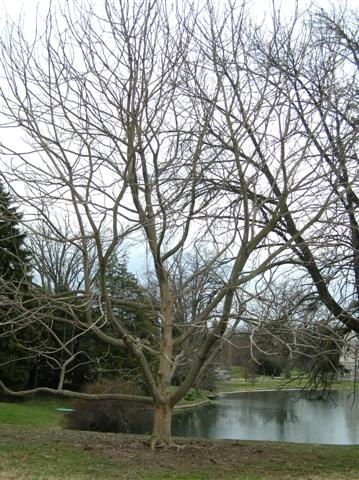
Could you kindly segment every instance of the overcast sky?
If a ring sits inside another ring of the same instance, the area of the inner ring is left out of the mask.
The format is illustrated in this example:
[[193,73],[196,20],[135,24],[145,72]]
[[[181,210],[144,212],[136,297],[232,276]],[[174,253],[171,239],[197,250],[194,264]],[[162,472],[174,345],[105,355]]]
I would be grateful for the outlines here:
[[[47,8],[49,4],[49,0],[0,0],[0,4],[2,7],[2,12],[6,11],[12,19],[17,19],[21,11],[26,12],[26,17],[30,20],[38,8],[40,12],[46,12]],[[299,7],[304,8],[311,3],[323,8],[345,3],[352,6],[358,5],[356,0],[313,0],[298,0]],[[266,10],[270,10],[272,4],[272,0],[249,0],[253,5],[253,13],[259,15],[263,14]],[[296,4],[297,0],[279,0],[275,0],[275,4],[285,13],[293,12]],[[71,0],[56,0],[60,3],[63,4],[73,1]],[[102,1],[100,0],[96,0],[96,4]],[[219,3],[221,0],[217,0]]]
[[[22,12],[24,15],[24,25],[25,31],[31,35],[31,31],[34,30],[36,17],[45,18],[50,0],[0,0],[1,13],[0,20],[0,25],[1,31],[5,27],[6,13],[12,20],[16,21]],[[260,18],[264,16],[266,12],[270,13],[272,0],[251,0],[252,7],[251,12],[255,17]],[[275,0],[276,9],[280,9],[285,16],[290,16],[295,10],[296,0]],[[344,4],[342,0],[315,0],[314,4],[318,7],[330,8],[334,5]],[[129,266],[131,270],[138,273],[139,247],[137,244],[136,249],[136,255],[132,255],[130,250]],[[304,9],[310,2],[310,0],[299,0],[300,8]],[[63,5],[74,0],[53,0],[54,5],[59,3]],[[351,6],[355,6],[358,2],[354,0],[348,0],[346,3]],[[9,132],[7,129],[5,133],[1,132],[0,139],[3,134],[7,136],[7,142],[9,139]],[[102,4],[105,0],[93,0],[98,4]],[[214,0],[214,2],[220,4],[221,0]],[[16,141],[18,144],[19,140],[17,137]],[[127,0],[130,2],[133,0]]]

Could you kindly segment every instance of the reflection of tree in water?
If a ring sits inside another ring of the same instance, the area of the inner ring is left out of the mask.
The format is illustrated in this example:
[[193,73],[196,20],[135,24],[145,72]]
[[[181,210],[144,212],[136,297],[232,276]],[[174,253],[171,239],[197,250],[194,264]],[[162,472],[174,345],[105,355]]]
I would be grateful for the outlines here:
[[296,413],[296,407],[293,395],[289,395],[289,392],[261,392],[259,393],[245,394],[238,405],[238,398],[236,401],[236,408],[239,408],[240,420],[247,422],[249,422],[254,425],[259,423],[260,419],[262,424],[274,423],[281,427],[285,427],[289,423],[296,423],[298,420],[298,416]]
[[341,396],[341,402],[345,404],[343,405],[346,425],[349,437],[352,443],[357,443],[359,436],[359,424],[358,420],[359,416],[359,400],[358,396],[355,390],[347,393],[349,394],[345,397]]
[[192,409],[187,409],[176,412],[172,420],[172,429],[173,435],[186,436],[194,436],[198,437],[211,438],[211,432],[212,428],[216,423],[222,410],[220,405],[206,405],[208,406],[199,407]]
[[258,392],[222,397],[217,404],[179,412],[175,416],[173,420],[173,429],[174,435],[214,438],[237,438],[257,440],[261,439],[285,441],[344,443],[358,443],[359,435],[359,398],[353,404],[353,398],[346,392],[332,392],[330,399],[320,399],[314,395],[305,395],[300,391],[284,392]]
[[295,411],[295,404],[293,396],[288,394],[289,392],[260,392],[248,394],[243,393],[239,396],[228,397],[219,401],[217,405],[212,405],[179,412],[174,416],[172,425],[174,435],[203,437],[210,438],[213,436],[213,431],[219,424],[225,429],[226,425],[233,427],[233,425],[250,425],[256,428],[270,423],[280,428],[278,434],[283,437],[287,424],[298,422],[298,417]]

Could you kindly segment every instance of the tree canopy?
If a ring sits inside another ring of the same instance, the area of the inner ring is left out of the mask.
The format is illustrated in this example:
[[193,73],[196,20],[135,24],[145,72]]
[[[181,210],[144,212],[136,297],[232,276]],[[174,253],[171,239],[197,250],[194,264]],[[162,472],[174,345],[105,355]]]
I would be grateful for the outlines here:
[[[326,308],[328,323],[337,323],[343,331],[359,332],[358,296],[357,135],[357,32],[354,28],[355,12],[310,10],[285,21],[274,7],[270,21],[258,25],[244,4],[208,2],[198,9],[189,4],[147,0],[136,2],[107,0],[93,5],[76,1],[70,3],[52,2],[45,21],[30,40],[18,25],[10,25],[0,40],[2,123],[23,132],[27,146],[12,145],[11,139],[2,145],[4,179],[26,208],[27,225],[46,240],[68,247],[81,271],[79,288],[54,291],[39,288],[32,291],[36,299],[26,311],[26,322],[43,327],[57,345],[56,350],[72,355],[68,340],[59,338],[53,326],[61,323],[74,332],[72,341],[88,332],[112,347],[125,350],[137,362],[149,394],[139,399],[154,406],[153,445],[170,443],[172,409],[198,377],[218,343],[243,315],[247,299],[255,296],[258,285],[269,285],[282,275],[300,280]],[[137,245],[144,276],[149,277],[150,297],[144,299],[129,275],[126,280],[137,292],[133,299],[123,295],[120,263],[114,271],[113,255],[123,243]],[[150,327],[152,340],[128,320],[128,306],[145,314],[146,332]],[[172,388],[173,378],[192,347],[190,364],[178,388]],[[68,359],[60,365],[62,378],[57,389],[34,389],[64,395],[76,395],[63,388]],[[16,324],[23,322],[24,304],[18,299]],[[136,401],[136,395],[114,394],[110,397]],[[38,344],[32,348],[41,355],[50,355]]]

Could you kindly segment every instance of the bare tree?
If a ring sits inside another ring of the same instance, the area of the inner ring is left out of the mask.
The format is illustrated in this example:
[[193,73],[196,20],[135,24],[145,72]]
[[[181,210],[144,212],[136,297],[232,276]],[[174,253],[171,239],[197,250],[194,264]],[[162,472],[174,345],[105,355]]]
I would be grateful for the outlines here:
[[[81,290],[84,281],[84,277],[82,269],[82,255],[76,243],[72,244],[69,240],[72,234],[69,224],[62,224],[67,221],[63,217],[59,223],[58,230],[54,232],[46,227],[46,224],[42,223],[32,229],[33,231],[28,233],[26,242],[29,253],[31,257],[31,262],[33,270],[34,282],[48,291],[58,293],[68,291],[74,291]],[[89,270],[92,278],[95,278],[97,265],[94,245],[88,245],[89,253]]]
[[330,389],[331,383],[341,372],[339,362],[339,358],[345,344],[343,329],[337,325],[337,321],[324,306],[310,283],[303,283],[303,278],[289,278],[286,282],[273,276],[268,279],[264,279],[256,284],[256,293],[247,303],[247,311],[243,319],[247,325],[248,356],[259,366],[263,363],[283,371],[289,380],[292,368],[299,368],[301,372],[306,372],[309,376],[306,388],[315,389],[319,388]]
[[[351,11],[329,11],[319,10],[306,18],[307,26],[301,36],[296,33],[303,23],[296,17],[289,27],[284,25],[279,17],[274,17],[274,33],[269,39],[257,38],[262,63],[271,74],[268,79],[278,93],[285,93],[286,102],[298,124],[297,129],[302,140],[308,143],[307,162],[321,176],[317,191],[313,184],[311,200],[314,204],[321,204],[324,193],[332,192],[332,201],[325,214],[305,235],[299,234],[301,218],[296,216],[291,206],[287,204],[287,213],[275,229],[282,238],[294,237],[292,247],[296,262],[300,262],[309,275],[321,301],[347,331],[359,332],[359,321],[357,313],[359,269],[358,217],[358,157],[357,148],[358,138],[357,103],[358,81],[357,74],[358,34],[354,24],[359,15]],[[296,205],[304,216],[306,211],[301,205]],[[311,181],[311,176],[306,172],[306,181]],[[276,184],[274,189],[280,196],[280,190]]]
[[[308,266],[313,262],[303,235],[318,232],[323,215],[333,220],[332,206],[337,198],[333,189],[323,190],[322,183],[329,171],[313,154],[313,136],[304,134],[287,76],[258,54],[257,27],[250,24],[245,7],[229,4],[217,11],[212,3],[199,13],[188,6],[168,8],[166,2],[145,0],[139,3],[106,1],[99,7],[74,2],[62,11],[50,9],[43,32],[39,26],[34,40],[27,41],[20,27],[12,26],[1,41],[3,75],[8,83],[0,89],[4,109],[3,124],[23,131],[28,148],[11,147],[11,141],[2,146],[5,179],[26,207],[26,220],[48,237],[58,237],[81,256],[82,289],[54,295],[35,288],[36,308],[19,303],[17,322],[39,323],[54,336],[53,321],[94,333],[100,340],[131,353],[140,366],[150,396],[110,394],[101,397],[147,402],[155,406],[152,446],[170,443],[172,409],[193,384],[217,343],[240,314],[238,289],[267,271],[292,261],[291,247]],[[159,301],[153,304],[158,330],[155,346],[138,337],[127,328],[106,285],[106,273],[113,253],[122,241],[145,243]],[[197,334],[203,335],[186,376],[177,390],[170,386],[179,359],[187,356],[188,339]],[[208,255],[176,283],[176,269],[185,252],[207,249]],[[196,282],[200,299],[190,313],[183,314],[179,301]],[[16,392],[21,395],[42,391],[91,399],[91,395],[64,390],[62,380],[58,388]],[[217,277],[209,296],[201,293],[201,283]],[[71,228],[65,231],[58,226],[59,214],[70,220]],[[98,265],[96,290],[92,274],[93,247]],[[351,328],[357,328],[358,319],[338,315]],[[279,41],[279,32],[274,31],[274,41]],[[59,348],[66,348],[59,338]]]

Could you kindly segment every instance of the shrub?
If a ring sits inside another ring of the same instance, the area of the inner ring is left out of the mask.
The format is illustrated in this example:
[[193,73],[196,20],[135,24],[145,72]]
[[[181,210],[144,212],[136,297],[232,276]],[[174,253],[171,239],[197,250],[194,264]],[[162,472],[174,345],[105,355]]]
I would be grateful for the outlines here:
[[[74,403],[74,411],[65,416],[65,426],[70,429],[118,433],[148,433],[152,424],[153,412],[152,408],[148,404],[136,402],[132,402],[120,400],[79,400]],[[118,381],[108,381],[103,383],[91,384],[85,388],[85,393],[119,393],[137,395],[142,395],[144,394],[140,387],[130,382]]]
[[187,401],[194,401],[200,399],[202,396],[201,392],[197,389],[195,388],[191,388],[187,393],[184,398]]

